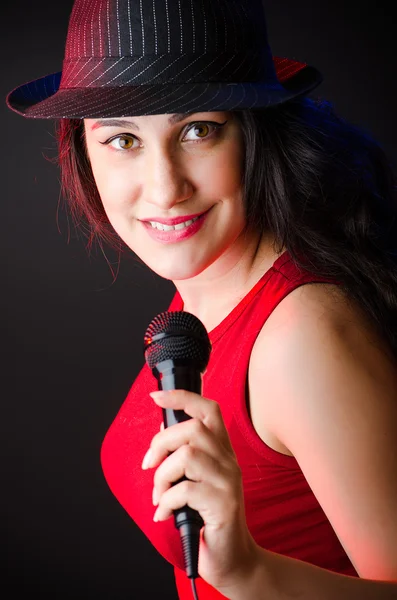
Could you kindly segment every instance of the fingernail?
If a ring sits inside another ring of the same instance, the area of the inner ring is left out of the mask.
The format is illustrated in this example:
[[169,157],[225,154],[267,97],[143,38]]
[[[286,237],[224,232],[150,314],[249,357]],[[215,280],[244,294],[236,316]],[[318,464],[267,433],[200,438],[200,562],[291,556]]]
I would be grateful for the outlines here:
[[157,506],[158,504],[158,496],[156,488],[154,486],[152,494],[152,502],[154,506]]
[[152,453],[151,448],[149,448],[144,457],[142,463],[142,467],[140,467],[144,470],[148,468],[149,468],[150,465],[152,460]]
[[153,521],[156,522],[159,520],[158,517],[159,512],[159,508],[157,508],[155,512],[153,517]]
[[168,392],[163,390],[157,390],[159,391],[154,391],[149,393],[150,396],[154,399],[160,399],[164,397],[168,394]]

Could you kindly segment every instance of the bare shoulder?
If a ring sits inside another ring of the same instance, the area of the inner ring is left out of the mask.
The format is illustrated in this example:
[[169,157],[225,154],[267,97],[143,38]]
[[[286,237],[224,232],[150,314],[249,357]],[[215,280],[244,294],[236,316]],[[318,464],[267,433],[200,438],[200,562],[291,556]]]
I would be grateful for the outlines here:
[[326,284],[309,284],[296,289],[279,304],[261,331],[253,350],[249,370],[249,403],[253,425],[264,441],[271,440],[272,447],[296,458],[307,480],[360,576],[389,579],[397,577],[397,555],[394,548],[397,535],[397,374],[396,363],[370,321],[337,287]]
[[329,326],[339,330],[345,331],[351,327],[366,330],[368,334],[374,334],[374,328],[369,319],[358,305],[350,299],[340,286],[326,283],[310,283],[299,286],[286,296],[273,311],[262,330],[260,340],[272,335],[274,329],[290,332],[298,331],[302,327],[312,326],[314,327]]
[[[266,383],[268,390],[270,386],[289,385],[295,388],[294,394],[284,394],[285,401],[291,401],[300,395],[299,390],[308,386],[317,399],[317,385],[325,385],[329,380],[335,392],[344,384],[344,378],[360,377],[362,385],[369,384],[388,398],[396,393],[395,401],[397,406],[397,365],[387,345],[363,310],[355,303],[336,285],[322,284],[306,284],[295,289],[279,303],[261,330],[252,351],[249,370],[249,387],[252,399],[251,404],[261,397],[260,391]],[[329,409],[335,408],[335,397],[329,394],[324,399],[331,398]],[[260,410],[272,410],[270,401]],[[255,414],[255,406],[251,406],[252,413]],[[273,422],[269,413],[269,425]],[[276,402],[280,407],[280,396]]]
[[259,335],[252,354],[254,364],[257,358],[262,362],[262,352],[271,345],[273,353],[277,351],[287,354],[296,350],[298,345],[301,350],[309,352],[311,346],[314,350],[318,343],[323,347],[344,346],[346,351],[354,352],[356,357],[365,362],[369,360],[373,369],[384,368],[390,373],[394,373],[396,369],[395,361],[385,340],[380,336],[374,324],[364,310],[337,285],[320,283],[304,284],[295,289],[280,302],[268,319]]

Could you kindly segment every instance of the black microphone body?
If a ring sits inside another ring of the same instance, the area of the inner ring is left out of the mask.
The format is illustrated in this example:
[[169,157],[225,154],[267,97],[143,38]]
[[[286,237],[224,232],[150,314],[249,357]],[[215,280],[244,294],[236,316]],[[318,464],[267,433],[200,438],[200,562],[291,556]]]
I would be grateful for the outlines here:
[[[206,331],[203,324],[193,315],[184,311],[160,313],[150,324],[145,335],[144,344],[145,357],[157,381],[158,389],[165,391],[179,389],[193,392],[202,395],[202,375],[207,365],[211,349],[211,345]],[[180,533],[185,561],[186,574],[190,578],[198,578],[198,560],[200,531],[204,523],[199,513],[187,505],[174,511],[174,522]],[[162,409],[164,426],[166,428],[192,418],[182,410]],[[187,479],[184,477],[172,485]]]
[[[199,369],[193,367],[189,362],[181,360],[168,359],[157,364],[152,371],[158,382],[158,390],[170,390],[181,389],[193,392],[201,395],[202,391],[202,385],[201,374]],[[177,423],[181,422],[191,417],[181,410],[163,409],[164,426],[167,427]]]

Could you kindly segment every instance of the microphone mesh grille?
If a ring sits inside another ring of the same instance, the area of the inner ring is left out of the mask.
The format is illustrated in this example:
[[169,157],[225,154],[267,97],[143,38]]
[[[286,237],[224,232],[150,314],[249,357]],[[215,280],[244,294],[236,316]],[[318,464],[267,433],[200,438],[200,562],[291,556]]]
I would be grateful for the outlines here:
[[144,350],[146,362],[151,369],[164,360],[178,360],[191,361],[196,364],[200,371],[204,371],[208,363],[211,350],[211,344],[206,329],[200,320],[192,314],[184,311],[166,311],[156,316],[149,325],[144,336]]

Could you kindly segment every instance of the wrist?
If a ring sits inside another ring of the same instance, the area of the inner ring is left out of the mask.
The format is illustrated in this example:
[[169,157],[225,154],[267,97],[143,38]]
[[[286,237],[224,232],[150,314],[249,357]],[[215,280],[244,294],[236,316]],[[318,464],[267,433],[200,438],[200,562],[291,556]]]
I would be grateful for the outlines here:
[[271,583],[271,573],[268,567],[268,552],[259,546],[252,540],[248,555],[244,561],[228,580],[226,584],[217,589],[229,600],[247,600],[247,598],[255,598],[259,600],[262,598],[268,598],[271,591],[274,587]]

